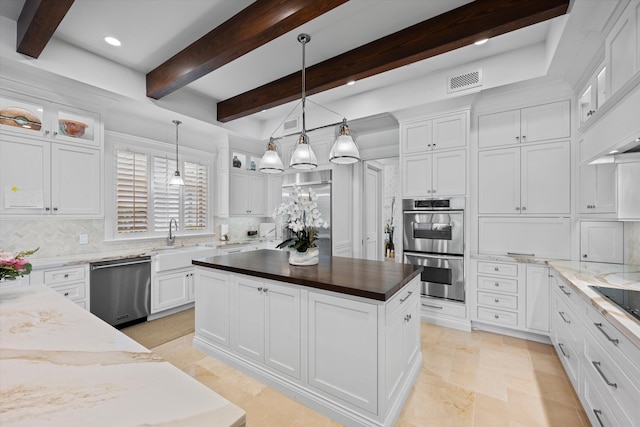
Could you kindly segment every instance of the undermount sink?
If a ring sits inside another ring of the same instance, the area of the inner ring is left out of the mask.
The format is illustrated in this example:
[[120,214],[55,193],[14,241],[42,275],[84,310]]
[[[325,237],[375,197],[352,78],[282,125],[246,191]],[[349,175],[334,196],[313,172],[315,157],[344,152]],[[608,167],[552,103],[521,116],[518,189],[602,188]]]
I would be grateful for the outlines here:
[[158,252],[153,257],[153,264],[156,272],[192,266],[192,259],[204,258],[214,256],[216,255],[216,247],[196,246],[174,247],[166,246],[153,249]]

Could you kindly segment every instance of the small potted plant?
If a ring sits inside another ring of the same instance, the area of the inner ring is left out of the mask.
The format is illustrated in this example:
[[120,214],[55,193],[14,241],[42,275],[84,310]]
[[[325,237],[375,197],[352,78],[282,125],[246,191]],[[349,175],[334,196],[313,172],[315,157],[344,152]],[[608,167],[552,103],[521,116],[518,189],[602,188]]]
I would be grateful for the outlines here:
[[36,252],[39,248],[27,251],[21,251],[14,256],[10,252],[0,251],[0,283],[4,282],[15,281],[15,280],[31,273],[32,265],[24,258]]

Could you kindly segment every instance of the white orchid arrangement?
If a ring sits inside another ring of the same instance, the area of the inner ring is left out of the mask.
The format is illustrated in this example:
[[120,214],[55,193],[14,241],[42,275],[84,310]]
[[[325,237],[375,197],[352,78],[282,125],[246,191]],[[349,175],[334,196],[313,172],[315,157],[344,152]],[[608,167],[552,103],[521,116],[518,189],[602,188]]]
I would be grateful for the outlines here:
[[282,216],[283,224],[293,232],[293,237],[285,240],[276,247],[279,248],[291,247],[300,252],[304,252],[309,248],[316,247],[315,241],[318,227],[328,228],[329,224],[321,218],[321,214],[317,207],[317,203],[318,195],[310,188],[307,196],[299,185],[294,185],[293,190],[290,194],[291,198],[288,202],[283,202],[274,213],[273,217]]

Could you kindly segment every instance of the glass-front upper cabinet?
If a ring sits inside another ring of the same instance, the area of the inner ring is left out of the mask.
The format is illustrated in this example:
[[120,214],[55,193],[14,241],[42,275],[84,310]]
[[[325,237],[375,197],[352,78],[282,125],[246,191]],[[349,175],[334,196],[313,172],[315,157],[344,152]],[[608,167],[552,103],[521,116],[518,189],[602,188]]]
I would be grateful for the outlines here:
[[606,66],[602,65],[596,69],[597,71],[589,80],[586,86],[580,94],[580,97],[578,101],[578,114],[580,118],[580,124],[584,123],[596,112],[598,108],[602,106],[606,100],[607,96],[606,89]]
[[73,143],[85,146],[101,146],[101,125],[100,115],[96,113],[12,92],[4,91],[0,99],[0,129],[4,131],[34,136],[39,136]]
[[248,153],[237,151],[232,151],[231,160],[231,171],[238,171],[240,170],[244,171],[253,172],[258,171],[259,163],[262,158]]

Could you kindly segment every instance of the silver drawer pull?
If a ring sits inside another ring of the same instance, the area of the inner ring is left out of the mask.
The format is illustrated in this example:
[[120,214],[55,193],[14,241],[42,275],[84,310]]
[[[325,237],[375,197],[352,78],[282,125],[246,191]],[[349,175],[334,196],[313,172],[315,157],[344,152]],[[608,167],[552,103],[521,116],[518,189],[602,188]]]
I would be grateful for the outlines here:
[[259,287],[257,288],[258,292],[262,292],[263,290],[263,288],[261,287]]
[[594,324],[605,336],[608,340],[616,345],[618,345],[619,341],[618,339],[613,339],[604,331],[602,323],[594,323]]
[[565,288],[565,286],[560,285],[559,287],[565,295],[570,296],[571,294],[571,293],[566,291]]
[[443,307],[442,306],[438,306],[422,303],[422,307],[423,306],[431,308],[439,309],[443,309]]
[[495,287],[499,287],[501,285],[497,282],[495,282],[494,285]]
[[499,271],[499,268],[498,267],[494,267],[494,271]]
[[497,299],[494,299],[495,304],[496,303],[499,303],[499,299],[495,298]]
[[414,291],[409,291],[406,297],[400,299],[400,303],[404,303],[411,295],[413,292]]
[[494,317],[495,319],[499,319],[499,315],[497,314],[495,314]]
[[558,312],[564,322],[569,324],[572,322],[568,320],[567,320],[564,315],[564,312],[558,311],[560,312]]
[[605,427],[600,417],[600,416],[602,413],[602,411],[601,410],[593,409],[593,411],[600,426],[601,427]]
[[[536,255],[533,253],[527,253],[511,252],[507,252],[507,255],[512,256],[529,256],[533,257]],[[523,209],[525,209],[524,207]]]
[[559,347],[564,357],[565,356],[566,358],[570,358],[570,356],[569,355],[565,353],[564,348],[564,347],[563,343],[558,343],[558,347]]
[[593,366],[594,366],[599,374],[605,382],[608,385],[614,388],[617,388],[617,384],[609,381],[601,370],[600,367],[601,362],[592,361]]

